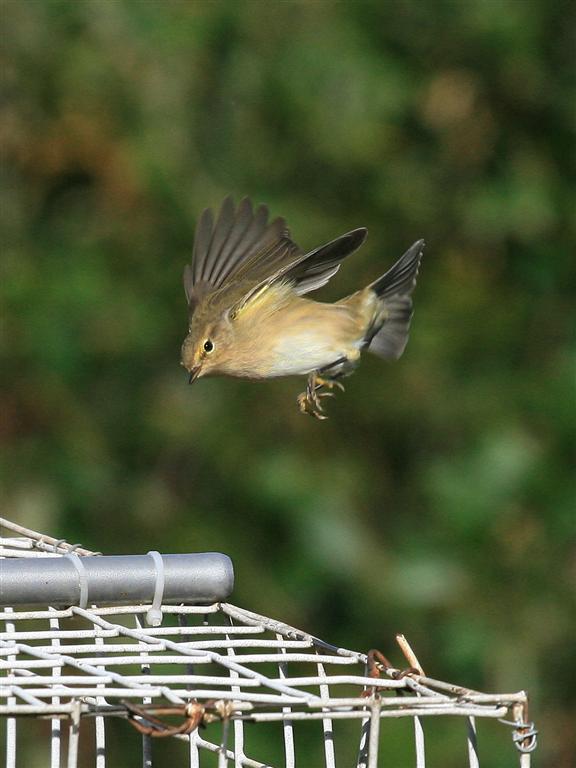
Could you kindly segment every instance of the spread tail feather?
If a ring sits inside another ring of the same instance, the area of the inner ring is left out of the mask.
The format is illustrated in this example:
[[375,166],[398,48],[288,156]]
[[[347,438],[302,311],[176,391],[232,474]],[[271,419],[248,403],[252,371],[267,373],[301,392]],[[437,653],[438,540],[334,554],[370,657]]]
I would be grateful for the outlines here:
[[414,243],[392,267],[388,271],[369,286],[380,298],[388,298],[396,295],[403,296],[410,295],[415,286],[418,272],[425,244],[423,240],[419,240]]
[[408,296],[397,296],[385,301],[386,319],[384,324],[371,340],[368,349],[372,352],[385,359],[398,359],[402,354],[408,342],[410,323],[412,315],[412,299]]
[[369,286],[382,299],[385,309],[385,322],[369,342],[369,350],[374,353],[386,359],[398,359],[402,354],[408,341],[410,324],[412,313],[412,300],[410,295],[414,289],[424,247],[424,240],[419,240],[412,245],[390,270]]

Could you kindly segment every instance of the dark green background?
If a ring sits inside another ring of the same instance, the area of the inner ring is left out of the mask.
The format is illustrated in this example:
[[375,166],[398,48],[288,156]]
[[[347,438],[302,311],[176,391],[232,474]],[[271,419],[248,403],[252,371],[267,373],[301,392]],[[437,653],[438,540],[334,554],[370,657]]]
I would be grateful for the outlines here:
[[[233,601],[354,649],[379,648],[395,657],[393,634],[404,631],[430,675],[489,691],[529,689],[542,740],[537,765],[567,768],[574,764],[574,491],[569,462],[574,436],[573,358],[569,347],[574,293],[574,227],[570,223],[573,99],[572,4],[558,0],[467,0],[423,2],[184,2],[152,0],[10,0],[2,4],[5,98],[2,137],[7,150],[1,197],[3,220],[3,427],[4,514],[24,524],[104,552],[221,550],[233,556],[238,579]],[[291,379],[257,383],[205,379],[190,389],[178,361],[187,322],[180,272],[190,256],[196,216],[229,193],[268,203],[274,215],[286,215],[296,242],[308,249],[362,224],[371,230],[367,245],[347,263],[322,296],[336,299],[378,277],[417,237],[428,244],[416,294],[412,338],[402,361],[393,365],[368,356],[343,393],[328,404],[330,420],[321,424],[299,414],[294,400],[305,382]],[[449,735],[446,722],[430,721],[426,730],[438,767],[463,765],[463,740]],[[515,756],[504,726],[481,724],[480,741],[486,766],[510,766]],[[387,726],[390,766],[409,765],[411,735],[395,722]]]

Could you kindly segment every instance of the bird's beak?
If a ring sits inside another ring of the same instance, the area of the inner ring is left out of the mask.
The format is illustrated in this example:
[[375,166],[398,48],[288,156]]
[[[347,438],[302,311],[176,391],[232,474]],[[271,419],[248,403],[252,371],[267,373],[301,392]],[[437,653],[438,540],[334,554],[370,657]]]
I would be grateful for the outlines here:
[[189,382],[189,384],[192,384],[198,377],[201,369],[201,365],[197,365],[190,369]]

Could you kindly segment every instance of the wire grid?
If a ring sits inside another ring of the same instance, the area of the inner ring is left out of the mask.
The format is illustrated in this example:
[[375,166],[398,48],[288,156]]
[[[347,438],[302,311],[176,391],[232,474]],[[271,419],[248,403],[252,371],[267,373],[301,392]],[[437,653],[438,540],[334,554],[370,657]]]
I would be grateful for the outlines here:
[[[118,764],[106,750],[107,726],[111,718],[124,718],[126,728],[135,727],[142,735],[142,765],[152,767],[152,742],[168,738],[182,741],[182,758],[193,768],[206,765],[268,768],[273,764],[255,755],[251,742],[255,724],[279,723],[281,764],[289,768],[311,765],[298,747],[298,737],[307,722],[315,728],[326,768],[343,765],[337,753],[337,732],[343,721],[357,722],[356,768],[378,768],[385,746],[379,730],[382,718],[412,718],[415,767],[423,768],[427,765],[423,721],[446,714],[463,719],[463,762],[474,768],[480,767],[476,733],[477,717],[501,721],[511,728],[521,768],[528,768],[537,737],[532,724],[527,722],[527,694],[485,694],[428,678],[414,668],[419,666],[408,644],[402,645],[410,668],[404,671],[393,668],[379,652],[364,654],[334,646],[291,626],[226,603],[205,606],[162,606],[163,622],[158,628],[143,625],[148,605],[30,610],[6,608],[0,615],[6,629],[0,635],[0,667],[4,677],[0,691],[0,714],[5,724],[6,768],[17,768],[17,731],[25,731],[28,717],[51,719],[50,766],[60,768],[64,758],[69,768],[79,765],[82,723],[94,719],[95,768]],[[0,539],[0,556],[58,556],[72,550],[95,554],[29,531],[32,535]]]

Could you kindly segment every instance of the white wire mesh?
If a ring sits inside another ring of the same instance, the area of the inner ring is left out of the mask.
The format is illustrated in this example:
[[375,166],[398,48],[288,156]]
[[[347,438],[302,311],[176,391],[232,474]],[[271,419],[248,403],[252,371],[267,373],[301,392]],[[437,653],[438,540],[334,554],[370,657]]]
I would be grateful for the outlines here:
[[[183,742],[179,764],[260,767],[275,765],[310,767],[310,728],[314,728],[323,766],[351,765],[349,757],[353,750],[357,768],[375,768],[384,763],[385,741],[380,732],[382,719],[409,718],[413,721],[413,766],[426,768],[425,731],[433,726],[432,718],[449,715],[462,719],[462,762],[474,768],[480,765],[476,734],[476,719],[508,721],[524,768],[530,766],[530,753],[535,746],[535,732],[527,720],[526,693],[485,694],[428,678],[412,669],[404,673],[391,667],[380,653],[363,654],[330,645],[298,629],[226,603],[205,606],[162,606],[162,626],[144,626],[149,605],[27,610],[7,608],[0,614],[5,629],[0,635],[0,668],[4,677],[0,693],[0,714],[5,724],[6,768],[19,766],[17,745],[31,718],[51,718],[50,766],[60,767],[65,751],[68,768],[86,764],[81,755],[94,754],[97,768],[118,764],[106,746],[107,727],[120,718],[132,737],[132,725],[142,733],[142,757],[144,766],[153,766],[151,744],[174,740]],[[32,534],[0,540],[0,552],[4,557],[47,556],[69,552],[69,545]],[[264,742],[254,736],[268,724],[277,724],[275,761],[258,753]],[[80,749],[81,737],[90,719],[94,749]],[[407,657],[410,666],[417,666],[408,646]],[[345,744],[338,735],[345,725]]]

